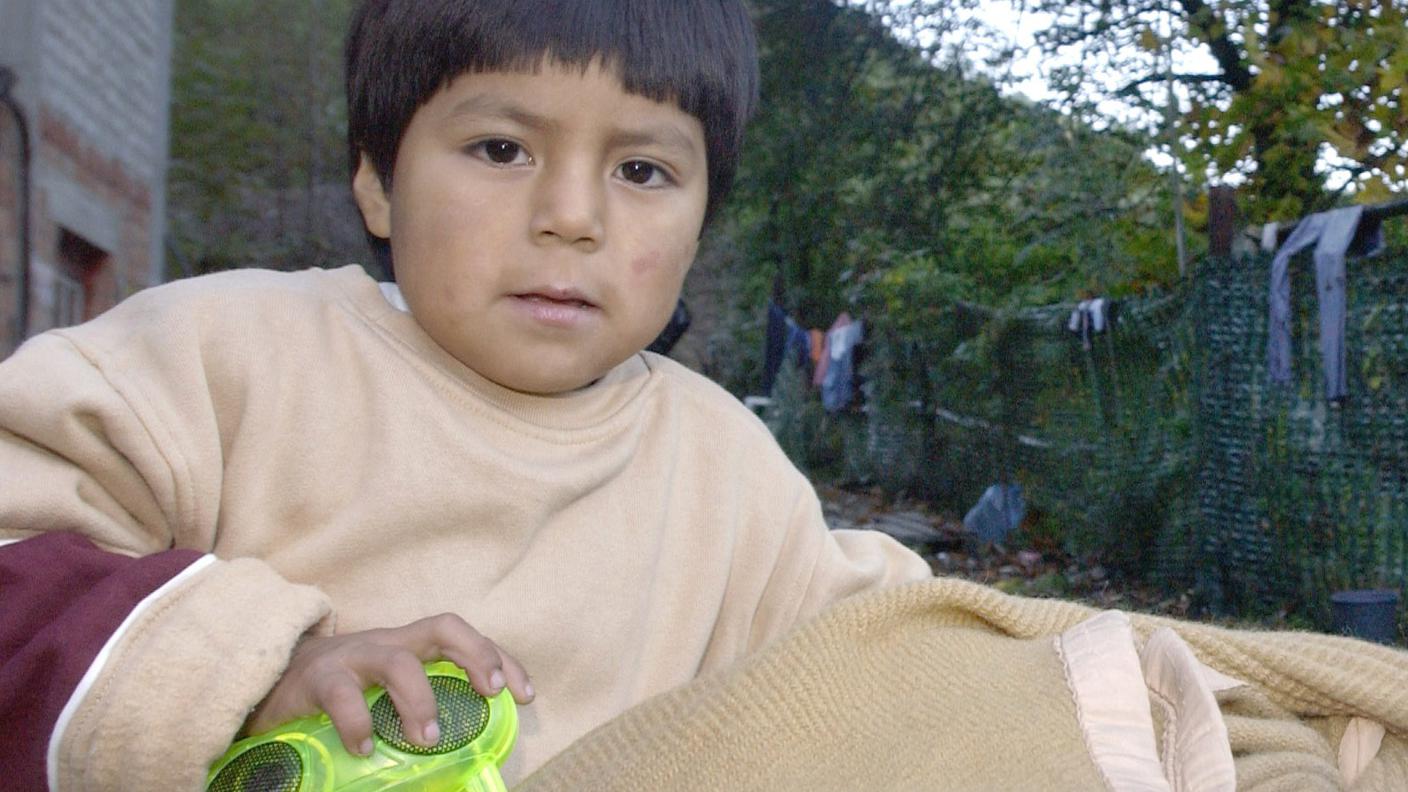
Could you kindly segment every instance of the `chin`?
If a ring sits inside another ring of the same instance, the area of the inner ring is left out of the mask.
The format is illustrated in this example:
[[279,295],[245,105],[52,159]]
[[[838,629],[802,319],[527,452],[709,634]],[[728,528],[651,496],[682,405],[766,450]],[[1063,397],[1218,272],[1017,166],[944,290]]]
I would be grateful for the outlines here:
[[516,376],[508,375],[500,379],[495,379],[498,385],[523,393],[542,396],[552,396],[564,394],[583,388],[597,381],[601,375],[594,376],[582,375],[548,376]]

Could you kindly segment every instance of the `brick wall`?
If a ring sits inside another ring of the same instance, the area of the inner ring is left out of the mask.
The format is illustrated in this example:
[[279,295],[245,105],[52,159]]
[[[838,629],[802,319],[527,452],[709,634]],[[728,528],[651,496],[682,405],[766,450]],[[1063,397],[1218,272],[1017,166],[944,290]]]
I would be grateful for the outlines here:
[[[64,322],[90,317],[158,278],[162,268],[168,133],[172,0],[42,0],[34,4],[18,0],[29,9],[23,16],[31,28],[22,52],[8,39],[22,87],[32,146],[30,334]],[[87,302],[82,312],[64,311],[75,283],[81,284]],[[92,253],[82,260],[98,264],[76,270],[71,253],[77,248]],[[0,198],[0,214],[15,192]],[[7,350],[0,334],[0,356]]]
[[169,96],[167,63],[170,31],[169,0],[46,0],[41,4],[42,74],[45,109],[90,150],[93,158],[125,173],[132,181],[148,183],[164,176],[166,156],[166,106]]

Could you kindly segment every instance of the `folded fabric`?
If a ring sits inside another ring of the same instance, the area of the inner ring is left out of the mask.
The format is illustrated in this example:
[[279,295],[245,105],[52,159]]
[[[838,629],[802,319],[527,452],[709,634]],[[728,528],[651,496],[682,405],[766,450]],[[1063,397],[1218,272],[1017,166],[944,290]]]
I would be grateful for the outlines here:
[[1269,380],[1283,385],[1291,380],[1291,293],[1289,263],[1294,254],[1313,245],[1319,306],[1319,332],[1325,398],[1332,401],[1343,399],[1347,394],[1344,340],[1346,305],[1346,286],[1345,263],[1346,255],[1371,255],[1382,249],[1382,233],[1380,221],[1372,220],[1362,226],[1363,206],[1353,206],[1307,216],[1300,221],[1272,260],[1269,303],[1267,361]]
[[1309,633],[1240,631],[1156,617],[1099,611],[1073,603],[1012,597],[967,581],[936,579],[850,598],[732,669],[650,700],[587,735],[515,788],[524,792],[543,790],[1140,790],[1182,792],[1408,789],[1408,653],[1356,640]]

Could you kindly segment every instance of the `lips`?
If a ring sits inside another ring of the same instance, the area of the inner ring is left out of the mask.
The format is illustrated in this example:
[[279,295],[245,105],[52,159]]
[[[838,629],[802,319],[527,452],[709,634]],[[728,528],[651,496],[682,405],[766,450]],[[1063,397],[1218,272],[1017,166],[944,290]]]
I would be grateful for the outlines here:
[[570,288],[543,287],[537,288],[512,295],[521,300],[551,304],[557,304],[570,307],[587,309],[598,307],[594,303],[578,290]]
[[581,292],[572,288],[543,287],[513,294],[512,298],[524,316],[536,325],[557,332],[564,330],[577,330],[583,328],[600,316],[599,307]]

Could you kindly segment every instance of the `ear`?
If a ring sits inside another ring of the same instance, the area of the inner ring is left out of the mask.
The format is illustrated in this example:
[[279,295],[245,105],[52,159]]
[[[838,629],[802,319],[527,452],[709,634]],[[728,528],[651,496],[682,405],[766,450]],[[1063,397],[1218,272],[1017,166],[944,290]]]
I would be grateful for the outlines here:
[[371,234],[384,239],[389,239],[391,235],[391,215],[389,198],[380,178],[368,155],[362,152],[352,185],[354,198],[360,210],[366,227]]

